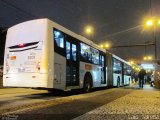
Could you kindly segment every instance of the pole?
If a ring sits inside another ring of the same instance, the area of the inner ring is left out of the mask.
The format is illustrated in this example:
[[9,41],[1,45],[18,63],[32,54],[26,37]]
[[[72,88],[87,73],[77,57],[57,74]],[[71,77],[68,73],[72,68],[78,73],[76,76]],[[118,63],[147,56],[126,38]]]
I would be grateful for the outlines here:
[[156,26],[154,26],[153,32],[153,36],[155,48],[155,59],[157,59],[157,49],[156,36]]

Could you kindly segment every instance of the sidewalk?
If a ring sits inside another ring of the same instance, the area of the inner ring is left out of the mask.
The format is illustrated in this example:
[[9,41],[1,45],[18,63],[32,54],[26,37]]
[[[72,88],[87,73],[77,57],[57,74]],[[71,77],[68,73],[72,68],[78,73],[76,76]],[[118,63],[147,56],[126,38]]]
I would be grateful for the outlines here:
[[132,93],[118,99],[91,111],[85,114],[74,119],[75,120],[97,120],[150,120],[154,119],[155,120],[159,120],[160,118],[160,90],[156,89],[153,88],[148,85],[145,85],[143,89],[138,89],[140,88],[136,85],[131,85],[133,86],[128,86],[123,89],[136,89]]
[[137,89],[146,90],[152,90],[150,91],[156,90],[160,90],[160,89],[153,87],[150,86],[150,84],[144,84],[143,88],[140,88],[138,84],[131,84],[130,86],[126,86],[125,89],[133,89],[137,90],[135,89],[139,90]]

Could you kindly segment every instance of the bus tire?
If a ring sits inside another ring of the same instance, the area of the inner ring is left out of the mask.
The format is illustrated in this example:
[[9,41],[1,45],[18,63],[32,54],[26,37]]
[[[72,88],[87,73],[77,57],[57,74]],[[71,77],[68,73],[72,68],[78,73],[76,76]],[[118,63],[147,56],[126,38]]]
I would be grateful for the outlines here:
[[90,92],[92,87],[92,80],[91,76],[87,75],[88,76],[85,76],[83,88],[84,92]]
[[120,87],[120,77],[118,75],[117,80],[117,87]]

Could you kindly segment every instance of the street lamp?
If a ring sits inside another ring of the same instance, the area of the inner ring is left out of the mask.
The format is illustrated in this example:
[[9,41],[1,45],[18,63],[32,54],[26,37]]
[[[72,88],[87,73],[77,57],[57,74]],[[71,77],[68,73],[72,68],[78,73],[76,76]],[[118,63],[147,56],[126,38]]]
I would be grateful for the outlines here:
[[111,46],[109,44],[105,44],[105,47],[108,48]]
[[148,60],[152,60],[152,57],[150,56],[148,56]]
[[145,22],[146,27],[152,27],[153,29],[153,36],[155,48],[155,59],[157,59],[157,48],[156,35],[156,29],[157,25],[160,25],[160,20],[159,20],[155,18],[153,19],[146,20],[146,24]]
[[105,46],[101,44],[100,47],[103,48]]
[[150,20],[146,21],[146,26],[152,26],[153,24],[153,20]]
[[110,44],[106,43],[107,44],[101,44],[100,47],[103,48],[107,49],[110,48]]
[[93,34],[93,27],[89,25],[85,27],[85,32],[88,36],[89,35]]
[[158,23],[159,26],[160,24],[160,20],[159,19],[157,23]]
[[152,57],[150,56],[144,56],[143,60],[147,61],[151,61],[152,59]]

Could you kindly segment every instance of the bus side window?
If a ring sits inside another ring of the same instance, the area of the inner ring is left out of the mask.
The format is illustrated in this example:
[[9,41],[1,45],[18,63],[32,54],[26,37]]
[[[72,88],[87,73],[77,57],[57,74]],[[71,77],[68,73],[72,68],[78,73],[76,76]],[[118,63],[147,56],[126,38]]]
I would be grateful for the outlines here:
[[72,44],[72,57],[74,61],[76,61],[76,57],[77,55],[76,54],[77,50],[77,46],[74,44]]
[[114,73],[119,74],[121,74],[122,70],[122,65],[120,61],[116,59],[113,59],[113,69]]
[[98,65],[99,63],[99,51],[95,49],[92,48],[92,63]]
[[83,43],[80,43],[81,51],[81,59],[86,62],[91,62],[92,61],[92,57],[91,50],[90,46],[87,45]]
[[55,30],[54,29],[54,34],[55,46],[62,48],[64,48],[64,36],[62,32]]
[[70,60],[70,51],[71,47],[70,49],[71,45],[70,47],[70,42],[66,42],[66,59],[69,60]]
[[65,34],[62,32],[56,29],[53,29],[54,41],[54,51],[59,54],[66,57],[66,53],[65,50],[66,52],[65,47]]

